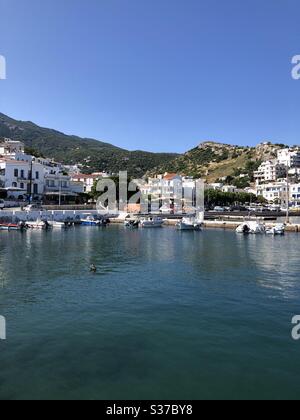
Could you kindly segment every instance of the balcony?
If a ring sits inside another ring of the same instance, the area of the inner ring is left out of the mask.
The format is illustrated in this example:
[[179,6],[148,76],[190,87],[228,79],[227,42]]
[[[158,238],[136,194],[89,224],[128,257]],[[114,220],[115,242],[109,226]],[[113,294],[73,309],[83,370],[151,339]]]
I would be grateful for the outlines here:
[[61,186],[63,187],[55,186],[45,186],[45,192],[60,192],[61,190],[62,194],[64,192],[69,192],[70,190],[70,186]]

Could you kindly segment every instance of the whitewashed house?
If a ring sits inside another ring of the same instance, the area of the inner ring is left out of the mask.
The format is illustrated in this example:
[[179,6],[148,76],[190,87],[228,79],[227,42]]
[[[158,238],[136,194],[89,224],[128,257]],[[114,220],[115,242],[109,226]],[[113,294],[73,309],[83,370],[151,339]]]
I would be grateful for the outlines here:
[[256,181],[257,184],[265,183],[266,182],[275,181],[286,176],[287,170],[286,166],[282,163],[280,163],[276,160],[270,160],[262,163],[257,171],[254,172],[254,177]]
[[10,139],[5,138],[3,142],[0,143],[0,155],[4,157],[7,157],[14,158],[16,154],[23,153],[24,153],[24,143],[23,143],[19,141],[14,141]]
[[95,182],[96,181],[100,180],[103,177],[102,174],[73,174],[71,178],[72,181],[74,182],[78,182],[83,184],[83,192],[86,193],[91,193]]
[[32,195],[40,199],[44,192],[44,167],[39,163],[34,162],[22,161],[7,159],[0,159],[0,181],[2,188],[9,190],[12,197],[10,198],[18,198],[23,199],[28,195],[30,195],[30,190],[31,188]]
[[258,186],[257,187],[257,195],[260,196],[264,197],[268,202],[277,202],[282,205],[286,205],[287,203],[287,192],[288,186],[287,182],[275,182],[273,183],[262,184]]

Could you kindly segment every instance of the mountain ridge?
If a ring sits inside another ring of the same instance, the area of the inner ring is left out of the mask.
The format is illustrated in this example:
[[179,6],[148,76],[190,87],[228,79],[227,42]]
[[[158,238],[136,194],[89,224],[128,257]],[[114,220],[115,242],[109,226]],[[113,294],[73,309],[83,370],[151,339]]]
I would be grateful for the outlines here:
[[253,173],[258,168],[262,161],[275,158],[279,149],[287,146],[283,144],[274,144],[269,141],[264,141],[255,146],[243,146],[227,144],[213,140],[204,140],[194,148],[182,154],[144,152],[140,150],[134,151],[129,151],[102,141],[65,134],[57,130],[41,127],[30,121],[17,121],[0,112],[0,136],[23,141],[28,148],[33,148],[37,152],[66,164],[75,164],[79,163],[83,165],[83,172],[87,173],[104,171],[112,173],[127,170],[131,177],[153,176],[159,173],[174,172],[184,175],[204,178],[207,182],[226,181],[242,188],[250,185],[253,181]]
[[176,158],[171,162],[167,162],[150,173],[151,176],[155,173],[174,172],[184,175],[205,179],[209,183],[220,181],[242,188],[249,187],[254,180],[254,172],[264,160],[268,160],[276,158],[278,150],[287,146],[283,144],[274,144],[268,140],[260,143],[255,147],[232,145],[209,140],[202,142],[196,147]]
[[84,138],[74,135],[68,135],[60,131],[49,128],[41,127],[30,121],[22,121],[16,120],[0,112],[0,137],[5,137],[24,142],[27,148],[33,149],[46,156],[52,158],[65,164],[75,164],[79,163],[83,165],[83,171],[87,173],[97,171],[117,172],[120,170],[127,170],[130,176],[137,177],[143,176],[146,172],[163,163],[178,157],[178,154],[168,153],[154,153],[142,151],[129,151],[105,142],[94,139]]

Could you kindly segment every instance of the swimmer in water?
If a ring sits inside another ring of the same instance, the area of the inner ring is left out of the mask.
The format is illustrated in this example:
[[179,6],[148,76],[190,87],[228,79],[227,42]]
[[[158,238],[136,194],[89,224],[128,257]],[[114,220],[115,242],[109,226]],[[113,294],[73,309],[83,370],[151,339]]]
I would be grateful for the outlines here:
[[95,265],[93,263],[90,267],[90,272],[96,273],[97,271],[97,269]]

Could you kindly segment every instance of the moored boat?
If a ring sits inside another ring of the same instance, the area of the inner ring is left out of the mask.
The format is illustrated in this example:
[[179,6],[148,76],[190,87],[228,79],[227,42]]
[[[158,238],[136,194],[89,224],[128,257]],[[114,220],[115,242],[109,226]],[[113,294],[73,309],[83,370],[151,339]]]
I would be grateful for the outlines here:
[[51,228],[56,229],[64,229],[69,227],[70,225],[70,224],[62,222],[52,221],[50,222],[48,222]]
[[283,224],[277,224],[274,226],[266,229],[266,234],[275,236],[280,235],[284,235],[285,233],[285,225]]
[[81,219],[80,221],[82,226],[90,226],[99,227],[106,226],[108,222],[106,219],[100,219],[95,215],[89,215],[86,217]]
[[32,222],[30,221],[25,223],[26,227],[26,228],[34,230],[46,230],[51,229],[51,225],[46,221],[43,221],[39,219],[36,221]]
[[137,229],[138,228],[140,223],[139,220],[135,219],[129,219],[131,220],[127,220],[124,222],[124,226],[127,228],[133,229]]
[[24,223],[16,223],[18,224],[10,223],[1,223],[0,226],[0,230],[13,231],[20,231],[24,229],[26,227]]
[[163,226],[164,222],[162,218],[158,217],[149,217],[147,218],[141,219],[140,224],[142,228],[160,228]]
[[184,218],[176,224],[176,226],[177,230],[184,231],[200,231],[201,229],[202,224],[193,217],[191,218]]
[[263,234],[266,232],[266,228],[265,225],[256,221],[249,221],[241,224],[236,230],[237,233],[244,234]]

